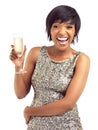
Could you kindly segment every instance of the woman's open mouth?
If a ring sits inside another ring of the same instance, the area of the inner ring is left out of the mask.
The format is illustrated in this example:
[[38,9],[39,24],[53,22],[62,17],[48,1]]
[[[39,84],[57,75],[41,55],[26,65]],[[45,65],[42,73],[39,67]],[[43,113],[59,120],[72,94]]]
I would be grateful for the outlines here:
[[70,38],[66,37],[62,37],[64,38],[58,37],[57,39],[59,43],[59,44],[64,45],[68,43],[68,39]]

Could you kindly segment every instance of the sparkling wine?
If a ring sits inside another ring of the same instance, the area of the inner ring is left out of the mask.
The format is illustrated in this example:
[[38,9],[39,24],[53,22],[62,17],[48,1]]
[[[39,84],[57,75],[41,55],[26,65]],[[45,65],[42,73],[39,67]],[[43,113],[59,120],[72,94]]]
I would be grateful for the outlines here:
[[[17,54],[18,58],[18,62],[20,63],[21,57],[23,53],[24,48],[23,39],[22,37],[17,36],[13,38],[14,46],[14,48]],[[27,71],[23,69],[23,65],[21,65],[19,69],[20,70],[14,73],[18,74],[22,74],[27,73]]]
[[14,44],[15,50],[19,57],[22,55],[23,51],[23,38],[19,37],[14,37]]

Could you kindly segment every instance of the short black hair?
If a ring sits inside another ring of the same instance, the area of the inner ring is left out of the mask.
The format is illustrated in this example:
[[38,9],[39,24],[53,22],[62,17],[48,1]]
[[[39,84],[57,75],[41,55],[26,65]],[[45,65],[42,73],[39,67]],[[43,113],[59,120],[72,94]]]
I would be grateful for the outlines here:
[[[80,29],[81,23],[80,17],[76,10],[70,6],[65,5],[61,5],[59,6],[58,6],[51,10],[46,19],[46,30],[48,37],[51,42],[51,39],[52,41],[50,32],[52,24],[58,20],[62,21],[61,22],[61,23],[66,22],[70,20],[71,20],[71,23],[75,25],[75,36],[73,36],[77,38],[78,41],[78,34]],[[74,43],[74,38],[73,41]]]

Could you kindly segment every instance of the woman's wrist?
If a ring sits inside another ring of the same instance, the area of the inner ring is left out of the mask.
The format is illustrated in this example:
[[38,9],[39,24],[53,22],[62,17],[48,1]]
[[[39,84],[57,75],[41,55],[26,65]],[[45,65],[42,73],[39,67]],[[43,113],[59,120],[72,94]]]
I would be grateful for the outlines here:
[[21,66],[15,66],[15,73],[21,71],[19,70],[23,67]]

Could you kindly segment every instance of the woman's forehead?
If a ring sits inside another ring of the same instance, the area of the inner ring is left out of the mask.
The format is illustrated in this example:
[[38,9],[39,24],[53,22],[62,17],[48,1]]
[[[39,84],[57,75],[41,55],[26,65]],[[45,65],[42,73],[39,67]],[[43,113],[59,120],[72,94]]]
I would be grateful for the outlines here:
[[63,21],[59,19],[59,20],[54,21],[54,23],[64,23],[74,25],[73,21],[71,19],[67,21]]

